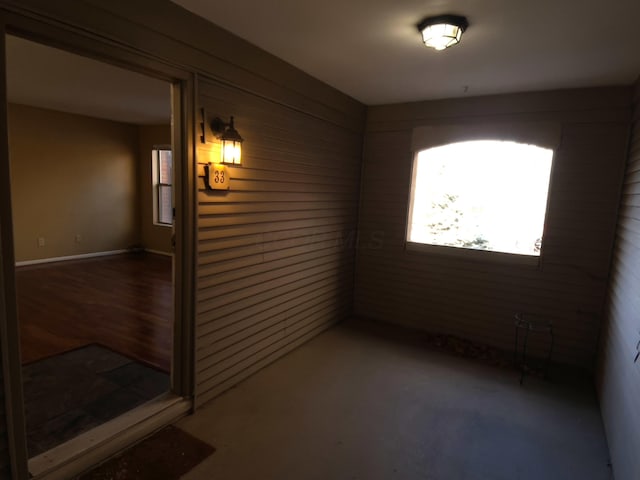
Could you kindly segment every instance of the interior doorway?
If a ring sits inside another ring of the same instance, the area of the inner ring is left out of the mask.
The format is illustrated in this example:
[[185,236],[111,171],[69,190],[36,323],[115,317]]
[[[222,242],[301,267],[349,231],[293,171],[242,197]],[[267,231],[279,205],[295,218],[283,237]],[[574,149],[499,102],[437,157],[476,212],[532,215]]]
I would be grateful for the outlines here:
[[32,459],[99,425],[172,391],[172,373],[175,369],[175,277],[176,254],[171,246],[175,225],[175,203],[172,113],[174,84],[17,37],[6,36],[9,155],[16,285],[28,454]]

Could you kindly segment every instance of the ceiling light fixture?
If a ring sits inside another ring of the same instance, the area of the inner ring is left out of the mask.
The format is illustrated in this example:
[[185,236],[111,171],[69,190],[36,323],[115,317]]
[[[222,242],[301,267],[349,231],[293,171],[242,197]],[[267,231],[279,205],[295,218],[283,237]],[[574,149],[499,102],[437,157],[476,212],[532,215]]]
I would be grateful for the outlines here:
[[426,46],[439,50],[443,50],[460,42],[462,34],[468,27],[468,22],[465,17],[456,15],[439,15],[441,16],[428,17],[422,20],[417,26],[423,37],[423,40]]

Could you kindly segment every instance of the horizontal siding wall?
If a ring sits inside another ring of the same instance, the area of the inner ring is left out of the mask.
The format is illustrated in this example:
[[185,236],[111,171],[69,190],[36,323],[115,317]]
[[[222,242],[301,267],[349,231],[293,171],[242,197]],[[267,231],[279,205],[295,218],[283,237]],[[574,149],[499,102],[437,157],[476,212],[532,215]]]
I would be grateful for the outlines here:
[[634,116],[630,146],[621,204],[605,323],[602,334],[598,373],[598,387],[602,412],[616,480],[634,480],[640,478],[640,385],[640,360],[634,361],[640,347],[640,81],[636,89],[634,104]]
[[[200,103],[212,115],[227,117],[234,114],[236,126],[244,138],[242,167],[230,167],[231,184],[228,192],[206,191],[201,182],[198,197],[198,241],[196,379],[198,402],[208,400],[351,313],[361,157],[361,135],[287,106],[213,82],[200,84]],[[198,154],[198,162],[207,163],[210,151],[203,147]]]
[[[592,368],[600,326],[618,205],[630,114],[630,89],[614,88],[496,96],[374,107],[369,109],[364,156],[363,192],[360,220],[360,242],[357,264],[355,311],[358,315],[434,332],[452,334],[509,350],[513,348],[513,316],[517,311],[537,315],[553,321],[556,338],[554,360]],[[550,190],[550,202],[540,268],[470,260],[420,252],[409,252],[404,248],[412,162],[411,141],[413,128],[425,125],[436,125],[511,122],[553,122],[561,125],[561,144],[556,152]]]

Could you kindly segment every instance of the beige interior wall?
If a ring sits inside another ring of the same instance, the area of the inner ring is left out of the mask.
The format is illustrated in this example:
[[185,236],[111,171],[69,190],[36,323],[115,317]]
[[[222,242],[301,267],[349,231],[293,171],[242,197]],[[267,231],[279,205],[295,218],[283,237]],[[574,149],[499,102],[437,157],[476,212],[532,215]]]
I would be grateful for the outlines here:
[[139,126],[139,142],[140,176],[139,180],[141,243],[145,249],[157,252],[171,253],[171,243],[172,227],[154,224],[154,203],[152,169],[152,148],[159,145],[167,146],[171,145],[171,125],[161,125],[157,126]]
[[[138,241],[137,187],[138,133],[137,126],[27,106],[11,104],[9,108],[9,135],[15,251],[16,262],[126,249]],[[44,246],[39,246],[38,238],[44,239]]]

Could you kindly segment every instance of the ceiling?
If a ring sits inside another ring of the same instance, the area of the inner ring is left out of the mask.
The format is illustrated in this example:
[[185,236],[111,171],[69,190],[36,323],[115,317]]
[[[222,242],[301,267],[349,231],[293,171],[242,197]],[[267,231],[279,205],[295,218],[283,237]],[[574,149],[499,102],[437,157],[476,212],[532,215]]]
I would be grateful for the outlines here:
[[101,62],[12,36],[7,36],[6,44],[7,60],[7,94],[10,102],[135,124],[157,125],[171,123],[171,95],[169,83]]
[[[172,0],[177,4],[243,38],[367,105],[371,105],[454,97],[578,87],[631,84],[640,74],[640,0],[323,0],[282,0],[275,2],[260,0],[237,0],[222,2],[206,0]],[[459,45],[441,52],[426,49],[415,26],[423,17],[439,14],[458,14],[467,16],[470,25]]]
[[[212,2],[208,0],[172,0],[184,7],[258,46],[367,105],[372,105],[454,97],[578,87],[631,84],[640,73],[640,0],[415,0],[326,0],[322,3],[306,0]],[[167,124],[171,117],[170,88],[168,83],[101,62],[12,36],[7,36],[7,78],[9,101],[23,104],[137,124]],[[444,13],[464,14],[471,24],[459,45],[438,53],[423,46],[416,25],[423,17]]]

